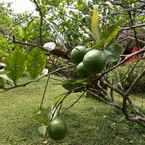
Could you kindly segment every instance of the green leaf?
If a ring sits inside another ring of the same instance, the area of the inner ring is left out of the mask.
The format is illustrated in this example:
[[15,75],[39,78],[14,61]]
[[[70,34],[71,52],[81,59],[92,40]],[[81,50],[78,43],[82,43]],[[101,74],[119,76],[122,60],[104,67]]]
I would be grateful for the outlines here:
[[37,48],[33,49],[32,50],[30,53],[29,55],[28,53],[27,61],[27,65],[26,63],[27,69],[27,70],[29,73],[31,78],[34,79],[38,77],[41,73],[45,66],[46,62],[46,57],[41,49]]
[[92,13],[91,18],[91,28],[92,34],[94,38],[96,41],[100,41],[100,33],[99,29],[100,19],[100,14],[98,10],[97,9],[96,5],[93,5]]
[[124,49],[124,48],[119,45],[120,44],[114,43],[112,44],[105,49],[107,51],[111,53],[112,54],[108,57],[110,58],[109,61],[112,62],[113,62],[119,59],[120,55],[123,53]]
[[100,34],[101,36],[100,37],[100,41],[97,41],[96,44],[96,48],[101,48],[102,49],[109,46],[118,35],[120,31],[120,23],[118,23],[114,25],[109,26],[111,25],[108,25],[102,26]]
[[23,50],[19,48],[17,48],[7,57],[6,62],[6,73],[8,77],[14,81],[15,84],[17,80],[22,77],[23,73],[25,69],[25,56],[26,56]]
[[0,49],[0,57],[4,57],[8,56],[8,53],[5,51]]
[[19,38],[20,39],[24,39],[25,35],[25,33],[23,27],[17,26],[15,26],[15,29],[13,31],[13,35]]
[[0,35],[0,57],[5,57],[9,55],[9,52],[12,47],[13,49],[13,44],[9,43],[7,39],[8,38],[4,38],[6,37]]
[[109,27],[107,31],[108,31],[108,36],[105,41],[104,47],[107,47],[111,42],[112,44],[112,42],[118,35],[120,31],[120,27],[117,23],[117,25],[112,25],[114,26]]
[[139,0],[122,0],[122,3],[125,4],[132,4],[137,2]]

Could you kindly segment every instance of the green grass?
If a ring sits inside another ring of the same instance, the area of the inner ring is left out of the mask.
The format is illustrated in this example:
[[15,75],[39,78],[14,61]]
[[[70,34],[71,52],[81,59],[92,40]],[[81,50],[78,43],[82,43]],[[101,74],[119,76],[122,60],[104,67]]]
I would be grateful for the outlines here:
[[[64,112],[64,117],[67,123],[68,127],[68,133],[65,139],[61,141],[56,142],[48,138],[48,145],[145,145],[145,133],[144,129],[137,125],[129,122],[125,120],[122,114],[107,106],[90,98],[83,97],[81,101],[65,113]],[[37,129],[40,124],[39,124],[35,118],[35,113],[39,106],[46,80],[44,79],[37,83],[34,83],[26,87],[20,88],[15,89],[4,93],[0,93],[0,145],[43,145],[44,141],[42,137],[39,136]],[[50,106],[54,101],[54,97],[66,91],[60,86],[55,84],[57,81],[51,81],[47,90],[47,93],[45,101],[45,107]],[[64,106],[68,105],[77,98],[78,94],[73,94],[65,102]]]

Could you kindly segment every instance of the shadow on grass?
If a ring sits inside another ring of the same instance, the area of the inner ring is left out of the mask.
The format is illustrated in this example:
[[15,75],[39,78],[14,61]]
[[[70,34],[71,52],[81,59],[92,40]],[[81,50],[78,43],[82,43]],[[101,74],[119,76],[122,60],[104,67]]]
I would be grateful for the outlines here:
[[[53,141],[49,138],[48,139],[48,145],[117,145],[131,145],[129,144],[136,145],[144,145],[145,143],[145,142],[142,135],[138,132],[138,129],[142,129],[137,125],[133,125],[132,123],[127,122],[124,118],[119,112],[111,111],[112,112],[102,114],[102,116],[97,112],[93,114],[93,109],[91,113],[90,109],[89,112],[73,112],[69,111],[64,114],[63,113],[64,120],[65,119],[68,126],[68,133],[65,139],[61,141],[57,142]],[[37,131],[39,124],[35,124],[30,124],[21,129],[21,133],[18,135],[23,138],[27,139],[28,142],[33,142],[33,144],[41,145],[42,139],[39,135]]]

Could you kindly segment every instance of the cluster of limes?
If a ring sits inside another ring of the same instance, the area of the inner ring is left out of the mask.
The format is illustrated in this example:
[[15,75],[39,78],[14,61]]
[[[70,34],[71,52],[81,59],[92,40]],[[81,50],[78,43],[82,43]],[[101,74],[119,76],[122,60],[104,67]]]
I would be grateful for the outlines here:
[[[98,73],[102,72],[105,66],[106,62],[107,54],[103,51],[95,49],[88,49],[84,46],[78,45],[80,46],[76,46],[71,52],[71,58],[72,62],[76,64],[76,70],[77,74],[81,77],[86,77],[90,75],[92,73]],[[64,138],[67,132],[67,127],[65,122],[62,117],[58,116],[56,117],[50,121],[48,128],[48,133],[51,138],[55,140],[60,140]]]
[[96,49],[89,49],[84,46],[78,45],[80,46],[76,46],[71,52],[71,58],[72,62],[76,64],[77,65],[76,67],[76,71],[78,75],[78,76],[82,77],[86,77],[90,74],[94,73],[98,73],[102,72],[105,66],[106,57],[104,51],[103,51]]

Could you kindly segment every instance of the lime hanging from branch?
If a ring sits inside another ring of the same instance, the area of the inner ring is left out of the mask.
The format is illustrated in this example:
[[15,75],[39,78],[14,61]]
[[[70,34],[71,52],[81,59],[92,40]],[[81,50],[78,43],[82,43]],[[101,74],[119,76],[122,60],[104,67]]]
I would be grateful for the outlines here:
[[79,45],[77,46],[72,50],[70,56],[71,54],[71,61],[76,64],[80,63],[83,59],[84,55],[88,52],[88,49],[84,46]]
[[94,49],[92,50],[87,53],[86,54],[83,59],[83,63],[85,68],[87,68],[87,71],[91,73],[100,73],[102,70],[103,72],[103,70],[105,66],[105,63],[106,59],[105,61],[105,56],[103,52],[103,51],[98,50]]
[[58,116],[56,117],[52,120],[50,122],[48,128],[48,133],[51,138],[55,140],[62,140],[66,135],[67,131],[67,127],[65,121],[61,118],[63,117]]
[[79,77],[83,78],[88,76],[89,74],[86,67],[84,66],[83,62],[82,62],[78,64],[76,68],[76,72]]

